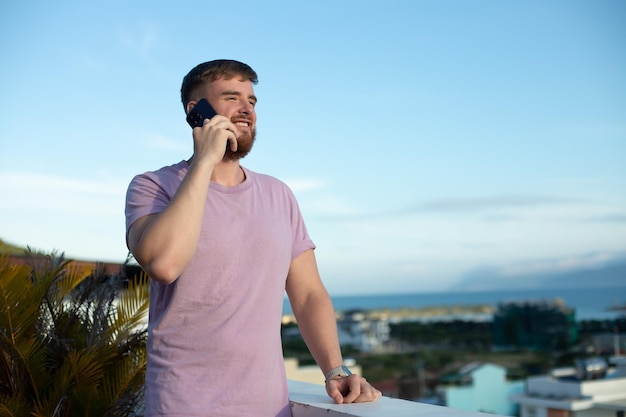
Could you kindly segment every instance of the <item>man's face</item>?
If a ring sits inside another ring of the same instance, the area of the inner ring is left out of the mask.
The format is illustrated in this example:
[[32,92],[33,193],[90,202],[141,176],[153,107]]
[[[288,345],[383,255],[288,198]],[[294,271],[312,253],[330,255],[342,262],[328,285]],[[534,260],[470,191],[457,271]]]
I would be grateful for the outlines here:
[[229,160],[235,160],[240,159],[247,155],[250,151],[254,142],[256,134],[256,118],[255,107],[257,99],[254,93],[253,84],[249,81],[241,81],[237,76],[231,79],[219,79],[208,84],[205,88],[203,95],[215,109],[218,114],[229,118],[236,128],[238,149],[235,153],[228,148],[224,157]]

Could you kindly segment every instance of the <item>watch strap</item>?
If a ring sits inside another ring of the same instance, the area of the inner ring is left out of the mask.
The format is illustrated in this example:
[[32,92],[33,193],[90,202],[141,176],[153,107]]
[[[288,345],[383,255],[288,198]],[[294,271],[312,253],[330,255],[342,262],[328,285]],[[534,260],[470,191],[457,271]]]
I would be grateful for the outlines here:
[[337,377],[346,377],[352,375],[352,373],[345,365],[341,365],[332,369],[326,374],[325,378],[325,382],[329,382],[328,381]]

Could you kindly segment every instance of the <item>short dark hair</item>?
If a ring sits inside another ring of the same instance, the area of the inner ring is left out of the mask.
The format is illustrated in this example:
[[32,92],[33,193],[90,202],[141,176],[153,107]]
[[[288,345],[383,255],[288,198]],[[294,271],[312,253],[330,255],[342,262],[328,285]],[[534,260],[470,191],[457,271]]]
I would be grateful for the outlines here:
[[249,81],[254,84],[257,84],[258,80],[257,74],[251,67],[244,63],[233,60],[219,59],[200,64],[195,67],[184,77],[181,88],[181,100],[184,107],[188,104],[194,91],[206,83],[209,83],[221,78],[230,79],[238,75],[242,81]]

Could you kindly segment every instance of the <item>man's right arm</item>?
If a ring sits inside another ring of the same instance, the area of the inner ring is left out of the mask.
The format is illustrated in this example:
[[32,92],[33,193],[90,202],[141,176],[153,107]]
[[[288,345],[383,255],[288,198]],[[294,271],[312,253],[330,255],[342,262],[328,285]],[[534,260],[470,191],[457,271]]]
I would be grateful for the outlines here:
[[131,252],[137,261],[151,278],[162,283],[169,284],[176,280],[190,261],[195,252],[198,243],[213,166],[195,160],[190,166],[189,170],[169,204],[161,213],[141,217],[131,225],[128,234],[128,245]]
[[211,179],[214,170],[223,158],[227,141],[231,140],[236,145],[235,128],[229,120],[221,116],[216,116],[201,127],[193,129],[194,147],[194,154],[187,173],[168,205],[162,212],[140,218],[131,225],[128,232],[128,247],[137,261],[152,279],[165,284],[174,282],[190,262],[197,248]]

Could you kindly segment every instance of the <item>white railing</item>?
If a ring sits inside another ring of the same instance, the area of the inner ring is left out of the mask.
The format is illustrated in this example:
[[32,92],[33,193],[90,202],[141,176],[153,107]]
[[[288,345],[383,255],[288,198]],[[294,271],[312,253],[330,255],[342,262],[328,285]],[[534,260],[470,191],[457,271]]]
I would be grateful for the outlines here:
[[324,386],[308,383],[290,380],[289,387],[292,417],[488,417],[494,417],[496,415],[455,409],[439,406],[384,397],[373,403],[347,404],[339,405],[333,403],[326,393]]

